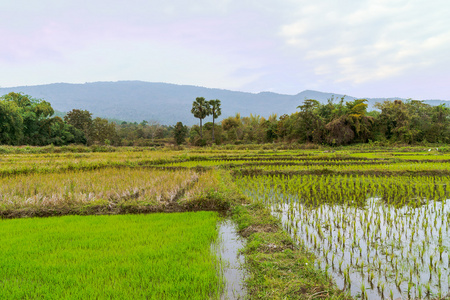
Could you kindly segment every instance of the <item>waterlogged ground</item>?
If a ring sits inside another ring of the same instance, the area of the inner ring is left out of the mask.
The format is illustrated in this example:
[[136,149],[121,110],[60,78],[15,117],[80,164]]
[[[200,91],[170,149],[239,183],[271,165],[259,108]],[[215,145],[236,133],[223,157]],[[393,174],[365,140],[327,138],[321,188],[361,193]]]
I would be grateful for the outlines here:
[[[445,178],[434,178],[430,184],[426,184],[428,178],[423,178],[423,184],[419,184],[420,178],[405,179],[397,177],[396,182],[418,183],[411,188],[400,185],[391,186],[389,194],[385,185],[367,187],[368,182],[366,178],[315,176],[292,177],[262,176],[260,177],[242,177],[237,180],[243,191],[255,201],[261,202],[270,207],[274,215],[280,217],[286,230],[291,234],[298,244],[303,244],[318,256],[317,266],[332,276],[340,288],[349,291],[352,296],[372,299],[441,297],[446,296],[450,288],[450,251],[449,228],[450,202]],[[364,195],[377,193],[386,197],[368,197]],[[406,198],[408,189],[414,191]],[[375,177],[374,182],[384,180]],[[420,195],[414,197],[413,192]]]
[[244,299],[246,294],[245,283],[244,256],[240,252],[244,246],[244,241],[239,235],[236,230],[236,225],[230,220],[224,220],[219,223],[219,233],[218,242],[214,244],[213,249],[220,258],[221,259],[222,273],[224,277],[225,286],[224,291],[220,298],[223,300]]

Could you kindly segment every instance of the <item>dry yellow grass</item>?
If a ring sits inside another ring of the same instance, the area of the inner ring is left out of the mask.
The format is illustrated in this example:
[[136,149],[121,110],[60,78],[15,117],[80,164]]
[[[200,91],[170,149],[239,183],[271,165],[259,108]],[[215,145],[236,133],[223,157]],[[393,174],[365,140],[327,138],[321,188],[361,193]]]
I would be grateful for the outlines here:
[[157,204],[174,201],[181,191],[198,178],[198,174],[194,171],[189,170],[167,171],[161,171],[142,168],[109,168],[91,171],[71,171],[60,173],[39,174],[35,173],[10,177],[0,178],[0,208],[48,207],[71,206],[94,204],[112,204],[122,200],[132,200],[137,203],[148,204]]

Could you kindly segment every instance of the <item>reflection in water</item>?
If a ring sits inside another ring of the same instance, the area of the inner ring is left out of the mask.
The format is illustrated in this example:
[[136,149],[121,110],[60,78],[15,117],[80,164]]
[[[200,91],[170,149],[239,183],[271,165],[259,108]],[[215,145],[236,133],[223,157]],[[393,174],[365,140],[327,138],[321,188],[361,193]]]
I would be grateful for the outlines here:
[[244,283],[245,277],[243,266],[244,261],[243,257],[238,251],[245,246],[241,238],[240,238],[232,221],[228,220],[223,220],[219,226],[219,237],[217,245],[214,245],[214,249],[222,261],[223,273],[225,280],[225,286],[224,293],[221,298],[222,300],[229,299],[231,300],[236,299],[244,299],[246,292]]
[[272,208],[272,212],[281,219],[285,228],[297,242],[303,244],[318,257],[316,265],[332,276],[338,286],[350,292],[352,296],[359,296],[370,299],[424,298],[445,297],[450,291],[450,228],[449,224],[450,208],[450,200],[427,200],[423,205],[413,207],[407,206],[395,207],[378,198],[366,198],[365,205],[357,206],[342,204],[303,205],[298,196],[273,190],[271,195],[256,195],[252,190],[252,196],[255,201],[260,201]]

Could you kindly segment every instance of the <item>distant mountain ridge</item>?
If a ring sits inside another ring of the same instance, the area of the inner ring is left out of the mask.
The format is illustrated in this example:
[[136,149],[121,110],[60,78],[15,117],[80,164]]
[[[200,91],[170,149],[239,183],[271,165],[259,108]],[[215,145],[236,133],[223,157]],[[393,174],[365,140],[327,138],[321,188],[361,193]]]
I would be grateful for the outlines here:
[[[65,112],[75,109],[88,110],[96,116],[131,121],[154,120],[167,125],[174,125],[178,120],[188,125],[197,124],[198,120],[194,118],[190,112],[192,104],[196,97],[203,97],[208,100],[213,99],[220,99],[222,103],[222,116],[217,120],[240,113],[243,117],[252,114],[267,117],[275,112],[277,115],[290,114],[298,110],[297,107],[302,104],[305,99],[315,99],[323,103],[332,97],[337,101],[344,95],[307,90],[294,95],[287,95],[269,92],[252,93],[185,85],[136,81],[119,81],[117,82],[97,82],[80,84],[57,83],[44,85],[15,87],[11,88],[0,88],[0,96],[13,91],[24,93],[36,98],[41,98],[51,103],[54,109]],[[450,106],[450,101],[440,100],[427,100],[423,102],[433,105],[445,104]],[[387,100],[384,98],[367,98],[370,111],[376,102]],[[351,96],[344,96],[347,101],[357,99]],[[205,122],[211,121],[206,117]],[[401,98],[387,98],[391,100]]]

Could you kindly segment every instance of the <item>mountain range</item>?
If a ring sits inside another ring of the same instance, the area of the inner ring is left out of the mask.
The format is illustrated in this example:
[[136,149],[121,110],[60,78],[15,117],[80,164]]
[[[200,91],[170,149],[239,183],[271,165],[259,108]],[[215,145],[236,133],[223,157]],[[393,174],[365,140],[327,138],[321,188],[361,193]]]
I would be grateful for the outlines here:
[[[156,121],[166,125],[174,125],[178,120],[188,125],[198,124],[198,120],[190,112],[192,104],[196,97],[203,97],[207,100],[214,99],[221,100],[222,115],[217,121],[240,112],[241,116],[256,115],[267,117],[275,112],[277,115],[288,114],[298,111],[297,107],[302,104],[305,99],[314,99],[324,103],[333,96],[336,102],[344,95],[307,90],[294,95],[288,95],[269,92],[252,93],[185,85],[136,81],[120,81],[118,82],[97,82],[81,84],[58,83],[32,86],[23,86],[8,88],[0,88],[0,96],[12,92],[20,92],[50,102],[54,109],[63,112],[67,112],[73,109],[81,109],[90,111],[95,116],[134,122],[149,121]],[[372,111],[374,103],[386,100],[401,99],[392,96],[391,98],[368,98],[368,109]],[[450,107],[450,101],[442,100],[425,100],[424,102],[433,105],[445,104]],[[345,96],[346,102],[357,98],[350,96]],[[208,122],[211,117],[207,117],[204,121]]]

